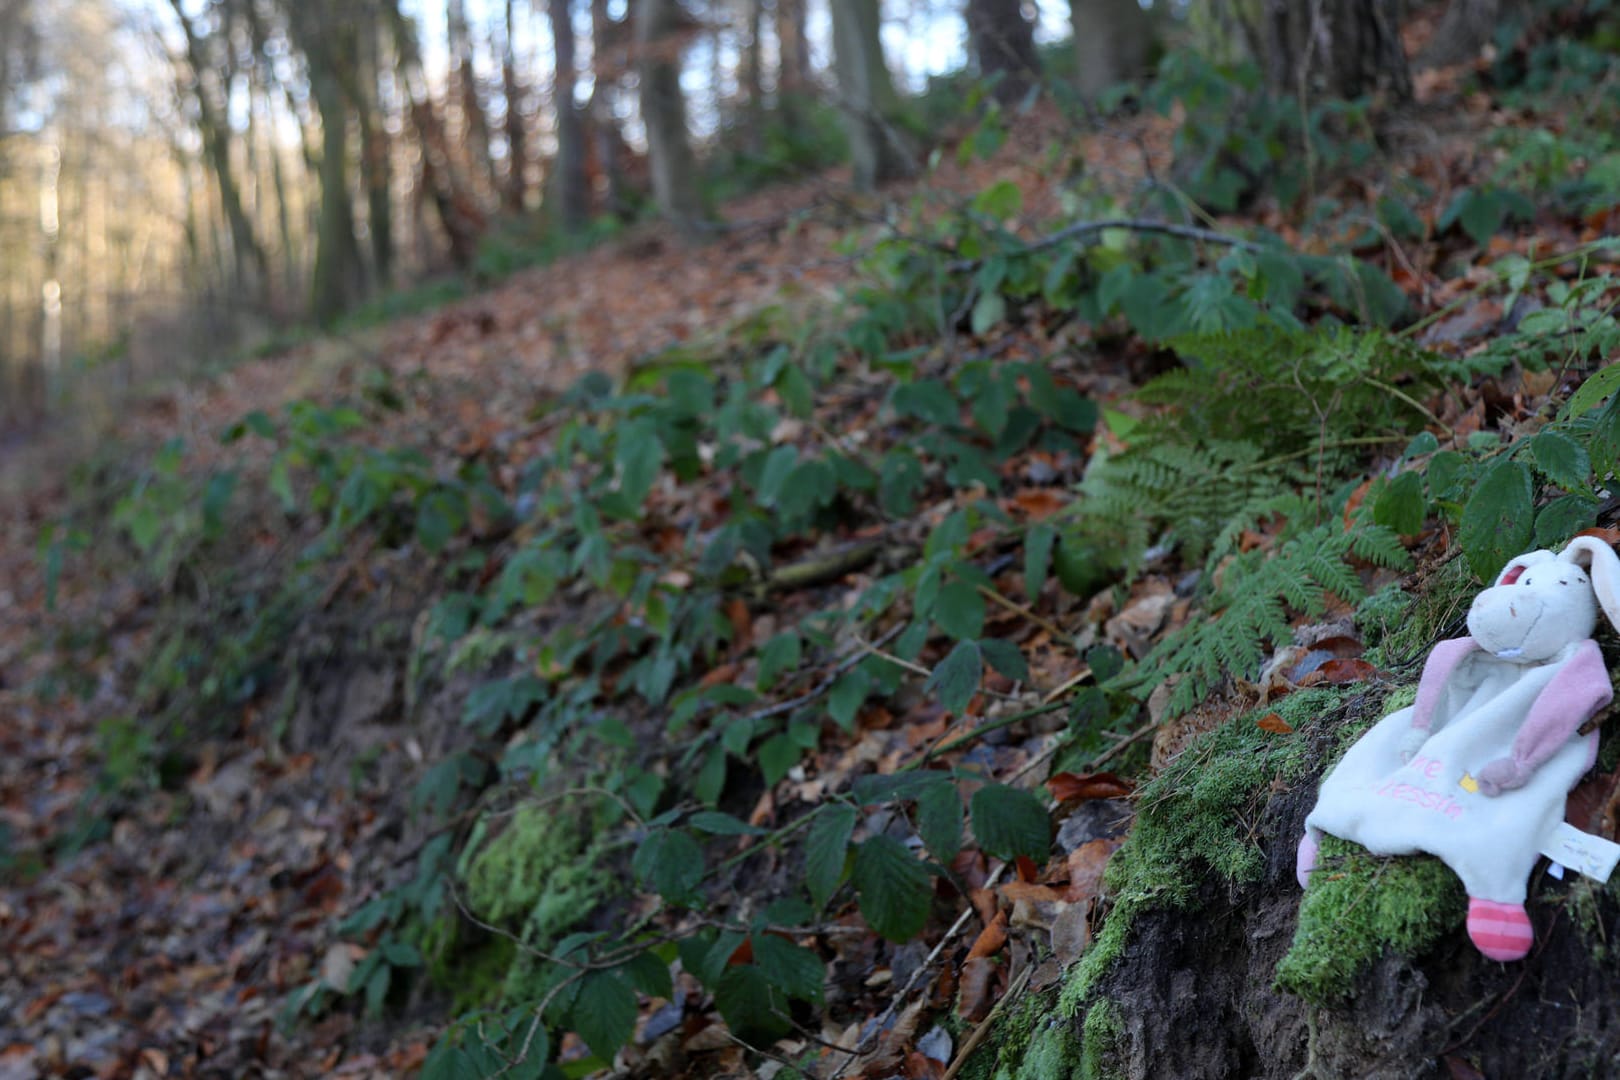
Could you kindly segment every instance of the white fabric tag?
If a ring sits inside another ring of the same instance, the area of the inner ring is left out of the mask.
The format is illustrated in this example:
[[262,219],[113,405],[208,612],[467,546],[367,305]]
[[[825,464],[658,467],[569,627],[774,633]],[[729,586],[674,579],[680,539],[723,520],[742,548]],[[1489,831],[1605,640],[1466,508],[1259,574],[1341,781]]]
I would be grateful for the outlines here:
[[1554,878],[1558,880],[1563,880],[1565,873],[1565,866],[1555,861],[1550,864],[1547,872]]
[[1565,822],[1555,829],[1539,851],[1555,863],[1572,869],[1599,882],[1606,882],[1620,859],[1620,845],[1582,831]]

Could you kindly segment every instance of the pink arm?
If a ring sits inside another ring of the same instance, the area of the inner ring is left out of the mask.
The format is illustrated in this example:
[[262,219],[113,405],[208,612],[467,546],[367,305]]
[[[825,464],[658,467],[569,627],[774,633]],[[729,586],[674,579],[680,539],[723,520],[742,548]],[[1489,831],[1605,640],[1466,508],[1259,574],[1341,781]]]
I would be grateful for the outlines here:
[[1540,765],[1552,757],[1594,713],[1613,698],[1613,689],[1600,651],[1595,641],[1589,639],[1581,643],[1575,654],[1536,698],[1513,744],[1511,755],[1491,762],[1482,769],[1478,778],[1483,792],[1488,795],[1522,786]]
[[1428,731],[1431,727],[1435,712],[1446,683],[1464,657],[1479,647],[1471,636],[1439,642],[1430,652],[1421,676],[1411,720],[1412,727]]

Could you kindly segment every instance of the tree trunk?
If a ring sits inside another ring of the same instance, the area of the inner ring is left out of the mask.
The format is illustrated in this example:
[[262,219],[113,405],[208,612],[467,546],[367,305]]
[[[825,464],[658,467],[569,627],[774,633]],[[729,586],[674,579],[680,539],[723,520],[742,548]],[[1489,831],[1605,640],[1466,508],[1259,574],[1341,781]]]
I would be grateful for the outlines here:
[[321,325],[329,325],[359,297],[361,260],[354,230],[352,202],[349,189],[347,161],[348,107],[335,79],[317,70],[312,62],[311,90],[320,113],[322,126],[321,199],[317,230],[317,247],[312,286],[312,314]]
[[675,35],[681,14],[676,0],[638,0],[635,10],[635,39],[642,116],[646,127],[655,201],[661,211],[685,236],[695,237],[708,216],[698,186],[695,164],[686,123],[684,99],[680,83],[680,44]]
[[548,0],[555,48],[555,68],[553,102],[556,117],[558,145],[554,165],[554,180],[551,194],[556,200],[554,220],[569,234],[578,233],[587,224],[589,209],[585,162],[585,138],[581,116],[575,101],[575,91],[577,76],[571,0]]
[[1474,60],[1486,44],[1491,42],[1499,26],[1516,21],[1524,15],[1525,0],[1451,0],[1428,45],[1416,61],[1418,67],[1442,67]]
[[862,191],[874,190],[880,184],[912,175],[917,167],[911,153],[893,120],[898,112],[898,100],[883,56],[880,37],[880,14],[878,5],[868,0],[831,0],[837,92],[851,146],[855,186]]
[[1410,71],[1399,34],[1399,0],[1273,0],[1268,4],[1263,33],[1266,45],[1265,69],[1268,83],[1276,90],[1295,94],[1317,92],[1341,98],[1353,98],[1380,92],[1400,102],[1411,97]]
[[368,18],[359,29],[360,46],[355,108],[361,139],[361,172],[367,198],[367,223],[371,246],[373,270],[377,287],[385,288],[393,282],[394,244],[392,213],[392,154],[389,136],[386,131],[378,87],[379,61],[378,27]]
[[508,172],[503,193],[504,203],[509,212],[515,214],[522,213],[526,207],[528,188],[526,170],[527,141],[524,115],[521,106],[522,93],[518,78],[514,39],[516,0],[507,0],[505,8],[505,31],[502,66],[503,90],[506,101],[505,130],[507,145]]
[[1153,36],[1152,21],[1136,0],[1071,0],[1071,16],[1077,55],[1079,90],[1086,99],[1094,99],[1103,91],[1117,84],[1143,75]]
[[1023,14],[1021,0],[966,0],[965,17],[969,40],[982,78],[997,78],[993,96],[1005,106],[1020,102],[1039,78],[1039,64],[1033,37],[1033,28]]
[[490,149],[489,128],[479,91],[474,65],[471,33],[466,14],[464,0],[448,0],[446,6],[447,38],[451,56],[451,82],[452,92],[459,105],[462,122],[461,135],[474,169],[483,169],[492,191],[499,191],[499,186]]
[[627,217],[631,209],[626,198],[619,151],[621,139],[612,105],[616,86],[624,61],[619,41],[623,28],[608,15],[607,0],[590,0],[593,62],[593,89],[587,111],[591,126],[597,170],[602,179],[608,212],[617,217]]
[[777,85],[777,105],[781,125],[790,132],[796,130],[802,118],[804,101],[812,90],[810,54],[807,32],[807,0],[775,0],[775,27],[779,45],[779,63]]
[[746,0],[747,14],[747,37],[744,47],[740,79],[745,99],[742,120],[744,149],[749,155],[759,156],[763,149],[763,114],[764,98],[762,68],[762,12],[763,0]]

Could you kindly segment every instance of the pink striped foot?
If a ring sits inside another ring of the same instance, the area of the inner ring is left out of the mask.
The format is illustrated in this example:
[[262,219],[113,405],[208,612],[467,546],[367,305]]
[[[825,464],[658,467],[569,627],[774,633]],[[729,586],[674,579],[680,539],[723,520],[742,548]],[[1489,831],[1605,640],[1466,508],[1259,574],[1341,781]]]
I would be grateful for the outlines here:
[[1470,897],[1467,927],[1471,939],[1482,954],[1493,960],[1506,962],[1519,960],[1526,956],[1534,940],[1533,930],[1523,904],[1503,903]]
[[1317,861],[1319,845],[1318,835],[1315,829],[1307,829],[1299,844],[1296,859],[1296,877],[1302,889],[1307,888],[1310,874],[1314,869]]

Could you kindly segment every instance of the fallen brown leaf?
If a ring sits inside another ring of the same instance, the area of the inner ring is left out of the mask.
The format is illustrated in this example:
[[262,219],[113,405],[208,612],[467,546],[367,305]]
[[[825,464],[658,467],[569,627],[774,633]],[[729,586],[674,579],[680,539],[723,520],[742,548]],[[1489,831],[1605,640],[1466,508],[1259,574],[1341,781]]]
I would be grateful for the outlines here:
[[1130,783],[1110,772],[1076,774],[1064,771],[1049,778],[1045,783],[1053,797],[1061,802],[1080,801],[1123,797],[1129,795],[1133,789]]
[[1277,712],[1267,714],[1256,721],[1256,726],[1261,730],[1276,734],[1289,734],[1294,730]]
[[969,950],[968,959],[971,960],[995,955],[1004,945],[1007,939],[1006,917],[1004,912],[997,911],[995,918],[985,926]]

